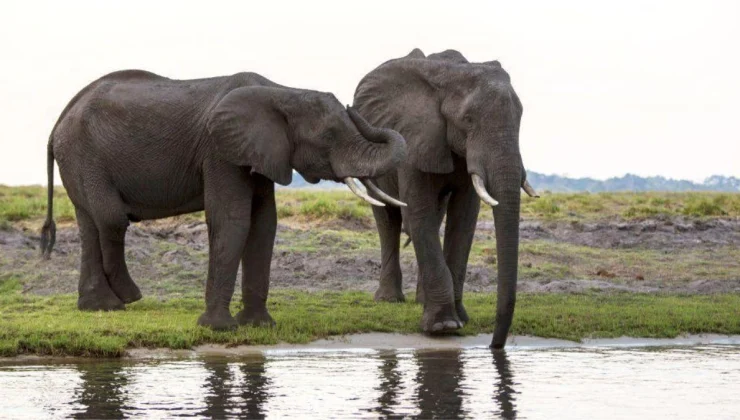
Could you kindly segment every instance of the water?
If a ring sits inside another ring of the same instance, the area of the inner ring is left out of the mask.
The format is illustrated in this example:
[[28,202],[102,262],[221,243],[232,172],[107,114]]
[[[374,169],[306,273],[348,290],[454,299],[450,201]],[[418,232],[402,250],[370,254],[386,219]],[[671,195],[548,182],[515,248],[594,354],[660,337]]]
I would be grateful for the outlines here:
[[48,364],[9,362],[0,364],[0,418],[38,418],[61,417],[94,418],[144,416],[151,418],[176,416],[269,418],[284,417],[339,418],[417,417],[422,418],[602,418],[740,418],[740,345],[706,345],[686,347],[519,349],[503,353],[481,348],[434,350],[391,350],[296,351],[274,350],[246,358],[199,358],[179,360],[114,361],[80,361]]

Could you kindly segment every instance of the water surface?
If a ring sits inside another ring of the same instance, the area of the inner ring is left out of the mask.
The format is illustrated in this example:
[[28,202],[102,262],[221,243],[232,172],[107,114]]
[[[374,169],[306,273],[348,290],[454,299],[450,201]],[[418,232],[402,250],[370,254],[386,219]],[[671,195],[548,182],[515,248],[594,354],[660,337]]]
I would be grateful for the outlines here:
[[116,361],[81,361],[51,364],[8,362],[0,363],[0,418],[37,418],[60,417],[94,418],[195,416],[200,417],[240,417],[385,418],[389,417],[450,418],[655,418],[740,418],[740,346],[724,345],[672,347],[525,349],[495,353],[486,348],[431,350],[303,350],[297,351],[275,350],[245,358],[197,358],[180,360]]

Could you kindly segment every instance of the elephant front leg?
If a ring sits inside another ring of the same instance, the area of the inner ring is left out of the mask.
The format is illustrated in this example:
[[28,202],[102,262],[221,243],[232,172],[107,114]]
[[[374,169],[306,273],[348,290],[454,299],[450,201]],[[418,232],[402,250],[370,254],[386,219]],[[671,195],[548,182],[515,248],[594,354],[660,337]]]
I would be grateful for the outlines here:
[[419,269],[419,277],[424,296],[424,309],[421,324],[423,331],[429,333],[440,333],[452,331],[462,327],[462,323],[459,318],[455,308],[453,283],[451,274],[444,259],[442,248],[440,241],[436,214],[433,210],[425,212],[422,208],[416,208],[409,216],[409,227],[411,231]]
[[[444,218],[445,212],[450,195],[448,194],[443,197],[439,202],[434,214],[436,222],[437,229],[438,231],[440,227]],[[425,300],[424,290],[422,286],[422,278],[420,270],[417,277],[416,300],[417,303],[424,304]]]
[[256,187],[255,197],[253,201],[250,230],[242,258],[242,294],[243,308],[236,316],[237,322],[242,325],[265,326],[275,326],[274,321],[267,310],[266,303],[269,291],[270,269],[275,239],[277,221],[273,182],[255,173]]
[[450,198],[447,211],[447,221],[444,238],[444,257],[452,276],[456,311],[462,323],[468,322],[469,318],[462,302],[463,291],[469,254],[474,236],[480,202],[471,185],[469,188],[453,192]]
[[245,169],[225,164],[205,171],[205,206],[209,240],[209,264],[205,295],[206,301],[206,310],[198,320],[198,325],[210,327],[217,330],[223,330],[238,327],[237,321],[230,314],[229,306],[234,292],[239,262],[243,255],[250,227],[252,188],[249,176]]

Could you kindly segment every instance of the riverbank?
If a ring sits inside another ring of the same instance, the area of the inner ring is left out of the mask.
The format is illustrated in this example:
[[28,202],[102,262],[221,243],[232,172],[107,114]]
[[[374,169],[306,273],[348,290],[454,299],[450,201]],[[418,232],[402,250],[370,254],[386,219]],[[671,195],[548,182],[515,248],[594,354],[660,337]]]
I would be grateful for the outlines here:
[[[203,310],[202,298],[147,299],[127,306],[127,311],[104,313],[77,312],[74,295],[38,296],[22,294],[19,284],[6,281],[1,287],[0,302],[0,356],[30,354],[63,356],[122,357],[131,348],[152,348],[189,349],[202,344],[222,344],[230,347],[242,345],[265,345],[281,343],[306,343],[328,337],[371,332],[402,333],[417,333],[422,306],[410,302],[399,304],[375,303],[368,292],[307,292],[275,290],[268,301],[269,309],[277,324],[274,328],[243,327],[231,332],[216,332],[196,326],[196,319]],[[683,334],[740,334],[740,294],[694,295],[655,295],[615,292],[578,294],[520,294],[511,334],[563,339],[577,341],[585,338],[638,337],[670,338]],[[472,320],[458,334],[469,336],[491,333],[495,295],[487,293],[468,293],[465,304]],[[234,302],[232,312],[237,312],[239,304]]]

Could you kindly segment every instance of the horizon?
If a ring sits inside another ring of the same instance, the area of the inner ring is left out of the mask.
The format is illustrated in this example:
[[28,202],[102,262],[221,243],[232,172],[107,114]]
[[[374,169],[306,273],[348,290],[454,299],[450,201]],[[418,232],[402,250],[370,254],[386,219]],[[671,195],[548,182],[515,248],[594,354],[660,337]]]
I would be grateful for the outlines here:
[[[344,103],[351,104],[355,86],[365,74],[387,60],[402,56],[417,47],[427,54],[455,48],[473,62],[500,60],[524,105],[520,142],[525,168],[538,173],[603,181],[632,174],[642,177],[656,176],[699,183],[712,176],[740,177],[740,128],[733,117],[740,112],[740,77],[739,27],[740,3],[715,0],[696,7],[693,3],[662,2],[597,5],[584,1],[553,4],[542,2],[522,4],[474,1],[453,7],[440,1],[378,2],[365,9],[341,2],[321,1],[308,4],[219,3],[206,8],[194,2],[166,2],[151,4],[138,0],[121,3],[99,3],[87,0],[66,4],[38,1],[2,5],[5,24],[0,26],[4,64],[0,70],[0,123],[5,128],[0,140],[0,185],[46,185],[46,145],[52,127],[67,102],[88,83],[111,71],[139,67],[171,78],[186,79],[253,71],[283,85],[332,92]],[[55,185],[62,184],[56,168]]]

